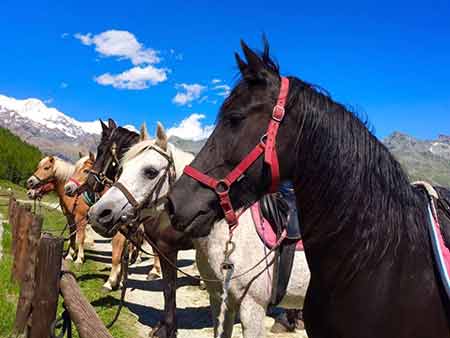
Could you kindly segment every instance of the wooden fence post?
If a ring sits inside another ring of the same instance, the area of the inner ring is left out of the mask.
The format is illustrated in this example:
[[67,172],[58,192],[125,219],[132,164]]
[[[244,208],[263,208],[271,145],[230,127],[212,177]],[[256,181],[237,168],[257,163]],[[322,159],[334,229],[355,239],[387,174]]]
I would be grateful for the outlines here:
[[28,236],[29,226],[31,223],[31,217],[27,213],[25,209],[21,204],[17,203],[15,210],[15,213],[13,221],[14,228],[13,229],[13,241],[14,243],[13,258],[12,277],[21,285],[23,280],[24,258],[28,251],[28,243],[29,245]]
[[[19,257],[16,258],[15,263],[16,264],[20,261],[21,265],[19,271],[21,271],[19,280],[20,288],[20,294],[17,306],[13,337],[23,335],[27,327],[29,317],[31,313],[31,309],[34,293],[34,288],[36,264],[36,259],[43,220],[41,216],[35,216],[25,208],[21,208],[23,215],[20,219],[21,232],[18,239],[23,243],[18,242],[18,244],[24,244],[20,249],[18,253]],[[28,235],[26,238],[22,238],[23,230],[24,227],[29,228]],[[23,250],[26,245],[26,251]]]
[[[97,314],[92,306],[81,292],[76,280],[70,273],[63,273],[60,283],[61,292],[64,298],[64,302],[72,320],[77,328],[80,338],[113,338]],[[70,270],[67,263],[63,262],[63,271],[69,272]]]
[[36,338],[49,337],[51,326],[55,319],[57,310],[59,291],[59,284],[61,273],[61,267],[63,247],[63,239],[56,238],[49,234],[44,234],[40,240],[37,262],[35,281],[35,290],[33,302],[32,319],[32,323],[30,331],[30,338]]

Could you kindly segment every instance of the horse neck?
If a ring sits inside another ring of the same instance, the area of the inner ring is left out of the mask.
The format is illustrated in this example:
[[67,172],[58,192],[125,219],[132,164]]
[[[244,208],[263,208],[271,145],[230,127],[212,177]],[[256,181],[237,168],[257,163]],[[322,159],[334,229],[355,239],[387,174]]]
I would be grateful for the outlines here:
[[352,274],[358,269],[380,260],[383,255],[394,254],[401,244],[407,242],[415,248],[419,237],[426,238],[425,232],[420,227],[420,222],[424,220],[424,214],[420,209],[420,199],[411,188],[407,177],[396,160],[391,156],[386,148],[353,116],[344,117],[330,112],[329,116],[318,118],[314,125],[306,123],[297,146],[297,166],[294,172],[295,189],[305,245],[313,269],[328,269],[330,273]]

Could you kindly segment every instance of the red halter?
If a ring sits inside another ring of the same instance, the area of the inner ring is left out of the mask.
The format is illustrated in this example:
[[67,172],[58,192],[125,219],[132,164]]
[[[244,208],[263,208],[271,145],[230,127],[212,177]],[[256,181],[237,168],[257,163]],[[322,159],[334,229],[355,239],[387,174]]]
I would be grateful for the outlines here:
[[253,149],[225,178],[218,180],[203,173],[191,166],[185,166],[184,173],[215,191],[219,198],[220,204],[223,210],[226,220],[230,227],[236,226],[238,222],[238,218],[230,200],[229,193],[231,185],[237,181],[258,158],[264,153],[264,162],[270,167],[272,181],[271,183],[270,192],[276,192],[279,184],[279,166],[276,148],[276,138],[279,126],[283,119],[285,114],[285,106],[289,90],[289,82],[288,78],[282,77],[278,99],[273,111],[266,134],[262,136],[260,143],[256,145]]

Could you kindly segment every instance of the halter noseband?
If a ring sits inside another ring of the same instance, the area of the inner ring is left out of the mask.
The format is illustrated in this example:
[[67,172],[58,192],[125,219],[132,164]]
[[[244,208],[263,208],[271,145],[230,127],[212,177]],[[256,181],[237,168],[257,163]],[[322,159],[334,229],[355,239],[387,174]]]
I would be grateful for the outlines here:
[[229,193],[232,184],[239,180],[252,164],[264,153],[264,161],[270,168],[272,181],[270,188],[270,192],[276,192],[279,184],[279,167],[278,158],[276,150],[276,137],[278,132],[279,126],[283,119],[285,114],[285,106],[289,90],[289,80],[285,77],[281,77],[281,82],[279,94],[276,105],[274,107],[267,131],[261,138],[260,143],[256,145],[253,149],[226,177],[219,180],[205,174],[191,166],[185,166],[184,173],[215,191],[219,198],[220,205],[224,213],[225,218],[230,228],[235,227],[238,223],[238,217],[232,205]]

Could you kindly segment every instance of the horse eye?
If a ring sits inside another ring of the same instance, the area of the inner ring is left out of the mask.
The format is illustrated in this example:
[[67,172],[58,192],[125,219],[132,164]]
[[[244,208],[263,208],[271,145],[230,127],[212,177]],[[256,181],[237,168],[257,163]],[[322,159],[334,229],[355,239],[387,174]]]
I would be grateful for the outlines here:
[[147,178],[152,179],[153,179],[157,176],[159,172],[155,168],[151,167],[149,167],[144,169],[144,174]]
[[246,116],[243,114],[238,113],[234,113],[229,115],[228,119],[230,123],[233,127],[239,125],[240,122],[244,120]]
[[85,169],[82,171],[86,174],[89,174],[90,172],[90,170],[86,169]]
[[51,168],[49,167],[44,167],[44,170],[49,170]]

